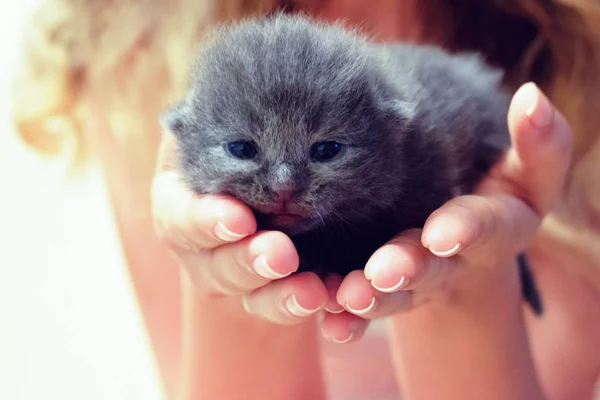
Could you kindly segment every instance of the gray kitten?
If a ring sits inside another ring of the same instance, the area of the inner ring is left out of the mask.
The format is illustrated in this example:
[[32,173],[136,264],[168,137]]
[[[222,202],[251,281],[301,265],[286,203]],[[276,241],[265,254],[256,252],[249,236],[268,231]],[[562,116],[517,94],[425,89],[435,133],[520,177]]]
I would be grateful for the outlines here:
[[[188,95],[162,118],[164,123],[178,136],[182,169],[190,187],[198,193],[218,193],[234,196],[253,208],[260,229],[283,231],[291,237],[301,258],[300,271],[312,270],[323,277],[326,273],[344,274],[363,267],[375,250],[403,230],[423,226],[429,214],[453,197],[471,192],[510,144],[507,120],[509,97],[501,88],[502,72],[489,67],[475,54],[451,55],[435,47],[400,44],[379,45],[339,25],[324,25],[299,16],[276,15],[270,18],[251,20],[220,29],[211,44],[205,47],[193,72]],[[541,303],[524,257],[519,257],[524,294],[536,312],[541,313]]]

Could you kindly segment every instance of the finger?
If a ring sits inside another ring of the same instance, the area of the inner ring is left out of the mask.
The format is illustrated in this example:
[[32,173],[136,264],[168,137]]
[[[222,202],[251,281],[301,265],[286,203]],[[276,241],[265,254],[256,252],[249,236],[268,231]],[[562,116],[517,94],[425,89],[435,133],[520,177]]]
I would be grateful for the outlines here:
[[256,232],[256,221],[252,212],[245,204],[233,198],[212,195],[198,196],[186,187],[177,171],[166,171],[158,174],[155,178],[152,185],[152,209],[156,231],[160,238],[164,240],[174,247],[180,247],[186,249],[210,249],[224,244],[238,241]]
[[412,292],[408,291],[400,290],[393,293],[383,293],[374,288],[371,283],[365,276],[363,271],[353,271],[346,276],[339,289],[337,295],[337,300],[345,309],[349,313],[361,318],[370,320],[385,317],[392,314],[410,309],[412,305]]
[[344,308],[337,302],[336,297],[338,290],[343,280],[342,276],[335,274],[330,274],[324,279],[324,283],[328,294],[328,302],[325,308],[326,312],[334,314],[338,314],[344,312]]
[[247,312],[277,324],[298,324],[314,316],[326,306],[328,299],[327,291],[321,279],[315,274],[311,272],[302,272],[274,282],[260,288],[253,292],[243,296],[242,301]]
[[569,125],[562,114],[553,106],[547,98],[535,84],[529,83],[524,85],[516,92],[511,103],[508,116],[509,129],[512,137],[513,147],[505,161],[500,167],[502,171],[522,192],[523,197],[536,208],[540,214],[545,214],[550,210],[562,190],[569,165],[573,143],[573,135]]
[[339,344],[343,344],[355,342],[361,339],[369,325],[370,321],[367,320],[347,312],[343,312],[337,314],[325,313],[320,325],[322,335],[327,339]]
[[163,134],[159,148],[157,162],[157,167],[156,171],[160,172],[177,169],[178,165],[178,159],[177,157],[178,153],[177,142],[175,137],[169,130],[164,130]]
[[456,267],[456,259],[436,257],[421,244],[422,229],[410,229],[397,236],[376,251],[367,262],[363,275],[370,281],[373,288],[382,293],[393,293],[401,290],[428,289],[439,284],[447,277],[448,272]]
[[[552,207],[563,187],[571,155],[572,133],[566,121],[536,86],[530,83],[520,88],[515,95],[511,104],[508,120],[514,146],[492,171],[492,179],[487,179],[478,190],[477,196],[463,196],[452,200],[431,215],[424,227],[423,244],[440,257],[448,257],[466,251],[476,254],[481,249],[486,249],[479,254],[493,254],[512,253],[524,250],[544,216]],[[483,257],[478,261],[485,262]]]
[[483,266],[492,264],[497,261],[498,257],[489,257],[494,255],[516,254],[526,249],[541,221],[540,216],[527,204],[512,195],[497,194],[493,196],[482,196],[468,195],[454,198],[430,215],[425,224],[422,237],[422,244],[438,257],[446,258],[459,254],[468,255],[474,263]]
[[182,252],[179,256],[195,285],[207,294],[212,295],[216,293],[227,295],[237,295],[244,294],[261,287],[274,280],[281,279],[298,270],[299,260],[297,252],[291,240],[285,234],[275,231],[262,231],[253,236],[236,243],[222,246],[211,251],[194,252],[190,251]]
[[363,274],[355,272],[348,275],[339,288],[337,299],[348,312],[366,319],[378,319],[409,309],[415,306],[414,290],[425,291],[432,290],[455,276],[460,272],[456,258],[441,258],[434,255],[421,244],[421,229],[411,229],[398,236],[377,250],[368,261]]

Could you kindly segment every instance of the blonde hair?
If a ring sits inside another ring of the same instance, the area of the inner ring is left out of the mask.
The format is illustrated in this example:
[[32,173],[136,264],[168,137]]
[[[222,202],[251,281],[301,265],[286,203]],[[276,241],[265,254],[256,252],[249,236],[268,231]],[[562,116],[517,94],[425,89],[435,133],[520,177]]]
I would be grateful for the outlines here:
[[133,136],[144,133],[144,123],[154,124],[158,121],[145,122],[138,88],[152,84],[157,98],[163,104],[169,103],[183,91],[188,64],[195,47],[213,24],[226,19],[236,19],[271,8],[271,2],[266,0],[222,1],[165,0],[45,0],[32,17],[23,37],[21,64],[13,84],[12,114],[14,123],[22,139],[29,145],[45,154],[54,155],[67,152],[77,162],[86,161],[91,153],[83,122],[85,118],[82,101],[85,90],[102,91],[106,98],[106,112],[118,141],[130,142]]
[[[34,16],[24,40],[24,59],[14,87],[14,121],[24,141],[45,153],[56,154],[69,142],[81,161],[89,146],[82,127],[82,92],[87,88],[106,91],[107,97],[106,112],[115,129],[113,133],[126,149],[131,146],[132,162],[152,163],[157,148],[151,146],[140,149],[135,138],[146,131],[145,124],[156,124],[158,121],[147,121],[141,110],[139,88],[151,83],[161,104],[166,106],[183,92],[190,55],[214,22],[270,11],[273,7],[274,0],[244,0],[212,1],[180,0],[46,0]],[[581,231],[590,236],[600,225],[600,112],[595,111],[600,104],[600,3],[596,0],[496,0],[485,2],[470,0],[449,3],[442,0],[428,0],[447,10],[456,32],[449,47],[476,49],[487,55],[490,61],[502,65],[507,71],[507,83],[514,88],[529,80],[536,81],[568,119],[576,134],[574,160],[562,201],[546,224],[562,242],[581,242]],[[591,242],[585,241],[580,250]],[[294,2],[280,1],[280,5]]]

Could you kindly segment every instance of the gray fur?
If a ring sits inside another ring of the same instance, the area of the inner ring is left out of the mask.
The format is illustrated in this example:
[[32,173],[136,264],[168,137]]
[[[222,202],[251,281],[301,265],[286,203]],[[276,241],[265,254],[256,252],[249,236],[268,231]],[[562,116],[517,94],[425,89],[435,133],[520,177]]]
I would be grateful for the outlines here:
[[[279,229],[291,236],[300,254],[302,270],[344,273],[362,267],[374,250],[402,230],[422,226],[428,216],[451,197],[471,191],[509,142],[507,115],[509,99],[501,87],[502,73],[486,65],[478,55],[451,55],[437,48],[404,44],[376,45],[360,34],[337,25],[323,25],[305,18],[278,15],[268,19],[248,20],[233,26],[221,28],[202,52],[193,72],[188,96],[165,115],[163,122],[176,133],[180,146],[182,167],[189,186],[199,193],[223,193],[237,197],[254,209],[261,229]],[[276,211],[276,192],[282,185],[296,194],[288,209],[304,217],[291,225],[275,225],[265,215]],[[309,155],[311,144],[332,139],[345,146],[337,157],[327,162],[313,162]],[[254,160],[239,160],[228,154],[226,144],[238,140],[248,140],[257,144],[258,154]]]

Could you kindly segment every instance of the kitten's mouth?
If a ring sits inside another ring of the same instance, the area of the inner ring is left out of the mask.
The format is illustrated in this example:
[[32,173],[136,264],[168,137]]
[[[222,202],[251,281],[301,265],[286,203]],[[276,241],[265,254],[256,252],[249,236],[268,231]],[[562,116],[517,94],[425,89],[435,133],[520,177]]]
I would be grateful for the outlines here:
[[264,217],[266,222],[278,227],[289,227],[293,226],[302,221],[305,217],[298,214],[290,213],[282,212],[284,213],[275,213],[265,214]]
[[257,213],[257,221],[260,229],[271,230],[278,230],[290,235],[294,235],[302,233],[313,227],[313,218],[305,215],[287,212],[278,212],[276,213]]

